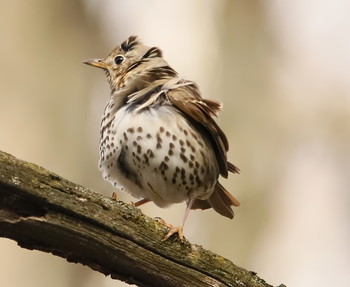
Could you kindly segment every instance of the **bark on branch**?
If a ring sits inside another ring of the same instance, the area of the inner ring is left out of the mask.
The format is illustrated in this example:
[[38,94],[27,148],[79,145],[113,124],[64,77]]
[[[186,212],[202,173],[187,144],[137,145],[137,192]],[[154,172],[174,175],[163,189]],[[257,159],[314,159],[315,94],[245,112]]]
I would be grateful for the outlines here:
[[89,189],[71,182],[37,165],[20,160],[6,153],[0,151],[0,237],[6,237],[15,240],[22,248],[41,250],[64,258],[71,262],[81,263],[110,277],[141,286],[192,286],[239,286],[264,287],[271,286],[252,272],[236,266],[228,260],[187,241],[183,242],[172,238],[165,242],[160,242],[167,229],[162,223],[144,215],[140,210],[129,204],[107,198]]

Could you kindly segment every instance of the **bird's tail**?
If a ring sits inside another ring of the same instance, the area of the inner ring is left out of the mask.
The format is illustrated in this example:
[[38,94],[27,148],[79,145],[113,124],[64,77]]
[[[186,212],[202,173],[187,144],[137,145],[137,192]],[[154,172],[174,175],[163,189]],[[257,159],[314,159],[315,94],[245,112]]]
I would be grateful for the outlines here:
[[232,195],[218,182],[213,193],[212,194],[207,200],[204,200],[196,199],[193,204],[191,208],[192,209],[205,209],[212,208],[217,212],[222,215],[231,219],[234,217],[234,213],[231,207],[232,206],[239,206],[240,204],[238,200]]

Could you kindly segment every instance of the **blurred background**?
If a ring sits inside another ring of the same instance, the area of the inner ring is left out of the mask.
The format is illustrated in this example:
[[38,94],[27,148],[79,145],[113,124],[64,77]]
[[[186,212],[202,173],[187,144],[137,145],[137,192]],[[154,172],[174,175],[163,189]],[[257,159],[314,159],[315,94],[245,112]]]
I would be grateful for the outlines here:
[[[182,75],[198,83],[204,96],[225,102],[219,121],[230,141],[229,159],[242,169],[241,175],[234,175],[222,183],[242,202],[232,222],[212,211],[192,211],[185,226],[186,238],[231,260],[237,265],[253,271],[272,285],[283,283],[289,286],[350,286],[350,280],[350,58],[350,2],[345,0],[328,1],[324,0],[289,1],[273,0],[248,1],[230,0],[135,0],[25,1],[4,1],[0,21],[0,149],[22,159],[36,163],[73,181],[110,196],[114,189],[102,179],[97,167],[98,155],[99,122],[109,95],[109,87],[102,72],[83,65],[81,61],[93,57],[104,57],[131,34],[139,35],[147,45],[160,47],[169,63]],[[13,287],[130,286],[104,276],[87,268],[41,252],[22,249],[9,239],[0,239],[0,285]],[[176,225],[181,220],[186,204],[175,205],[167,209],[160,209],[149,203],[141,208],[148,216],[159,216]],[[119,193],[120,199],[130,202],[131,196]]]

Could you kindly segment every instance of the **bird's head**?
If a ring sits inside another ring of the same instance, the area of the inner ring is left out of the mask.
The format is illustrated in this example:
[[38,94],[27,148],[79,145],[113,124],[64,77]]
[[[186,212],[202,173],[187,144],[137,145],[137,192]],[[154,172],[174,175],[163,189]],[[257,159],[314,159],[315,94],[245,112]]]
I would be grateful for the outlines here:
[[147,47],[140,42],[137,36],[130,36],[128,39],[111,51],[107,57],[103,59],[91,59],[84,61],[85,64],[102,69],[106,72],[108,82],[109,82],[112,91],[122,88],[129,85],[136,86],[140,88],[150,82],[150,76],[149,72],[160,67],[168,66],[167,62],[162,57],[162,53],[160,49],[156,47]]

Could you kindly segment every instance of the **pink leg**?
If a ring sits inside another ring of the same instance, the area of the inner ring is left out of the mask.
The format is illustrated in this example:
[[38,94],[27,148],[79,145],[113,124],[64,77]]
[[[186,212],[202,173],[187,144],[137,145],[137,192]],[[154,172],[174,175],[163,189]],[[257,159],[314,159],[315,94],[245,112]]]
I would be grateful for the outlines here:
[[190,211],[192,206],[195,199],[193,198],[191,198],[187,203],[187,205],[183,219],[181,225],[176,227],[171,227],[171,229],[167,234],[162,240],[163,241],[167,240],[170,236],[176,233],[178,233],[179,238],[182,242],[184,238],[183,233],[183,227]]
[[142,205],[150,201],[151,200],[146,199],[142,199],[140,200],[135,203],[134,204],[135,207],[141,206]]
[[187,205],[184,216],[182,222],[181,226],[183,227],[190,211],[192,206],[195,199],[193,198],[191,198],[187,203]]

